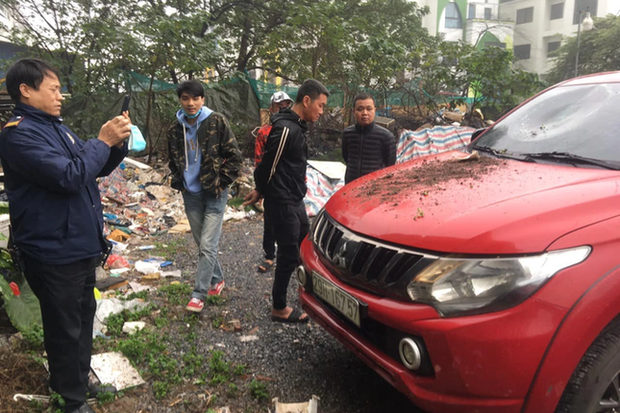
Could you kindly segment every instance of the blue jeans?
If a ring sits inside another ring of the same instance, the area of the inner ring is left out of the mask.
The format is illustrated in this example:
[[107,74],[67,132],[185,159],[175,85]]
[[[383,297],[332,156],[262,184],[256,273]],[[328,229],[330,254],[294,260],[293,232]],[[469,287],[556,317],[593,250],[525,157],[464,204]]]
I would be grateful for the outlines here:
[[228,190],[224,189],[218,198],[204,191],[200,193],[183,192],[185,210],[193,236],[199,248],[199,259],[194,290],[191,296],[204,301],[210,288],[221,281],[223,277],[222,269],[217,258],[218,248],[227,200]]

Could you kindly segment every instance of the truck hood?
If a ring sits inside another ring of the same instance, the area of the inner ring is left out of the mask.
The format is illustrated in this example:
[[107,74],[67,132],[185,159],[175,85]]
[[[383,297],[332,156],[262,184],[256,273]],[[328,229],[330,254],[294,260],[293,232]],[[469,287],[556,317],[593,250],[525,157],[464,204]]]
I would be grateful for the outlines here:
[[462,152],[449,152],[387,168],[361,178],[344,187],[332,197],[325,207],[327,213],[338,222],[357,234],[394,244],[437,253],[476,254],[517,254],[542,252],[556,239],[567,233],[620,214],[620,172],[560,165],[539,164],[481,156],[464,159],[470,155]]

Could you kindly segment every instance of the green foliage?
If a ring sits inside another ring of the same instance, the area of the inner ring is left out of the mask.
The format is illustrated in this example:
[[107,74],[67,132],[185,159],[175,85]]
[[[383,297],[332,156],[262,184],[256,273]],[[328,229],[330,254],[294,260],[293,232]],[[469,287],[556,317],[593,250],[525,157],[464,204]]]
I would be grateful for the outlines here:
[[154,319],[154,323],[157,328],[161,329],[169,325],[170,324],[170,320],[168,316],[169,312],[168,308],[164,307],[163,309],[162,307],[160,314]]
[[153,311],[154,307],[151,303],[145,307],[141,309],[135,311],[123,310],[122,312],[108,316],[105,322],[107,327],[107,331],[108,335],[113,336],[119,336],[122,332],[122,328],[125,322],[130,321],[138,321],[143,318],[148,316]]
[[208,305],[218,306],[223,304],[225,301],[224,297],[220,296],[212,295],[213,296],[209,296],[205,297],[205,304]]
[[122,300],[129,301],[135,299],[137,299],[146,300],[149,292],[147,290],[143,290],[145,291],[133,292],[122,298]]
[[240,365],[236,365],[234,368],[233,372],[236,376],[240,376],[245,374],[247,369],[247,366],[242,364]]
[[[42,322],[40,306],[38,300],[32,291],[23,273],[15,269],[10,254],[6,249],[2,248],[0,251],[0,277],[0,293],[8,316],[13,326],[23,333],[26,333],[35,326],[42,327]],[[19,295],[15,295],[10,284],[3,275],[7,275],[10,281],[15,283],[19,289]]]
[[153,390],[155,394],[155,397],[160,400],[167,396],[170,390],[169,385],[168,383],[160,381],[155,381],[153,384]]
[[50,396],[50,402],[53,406],[63,408],[66,404],[66,403],[60,394],[53,392],[52,392]]
[[[620,54],[618,50],[618,39],[620,39],[620,17],[611,14],[605,17],[593,17],[595,29],[588,31],[581,31],[580,35],[578,75],[585,75],[594,73],[620,70]],[[577,36],[563,38],[561,47],[554,52],[555,61],[554,66],[547,75],[547,80],[552,84],[574,77],[577,46]]]
[[185,240],[179,237],[179,238],[169,240],[164,243],[162,242],[157,242],[154,244],[155,246],[154,254],[166,257],[168,258],[173,256],[178,253],[180,249],[187,247]]
[[[114,401],[116,397],[116,394],[111,392],[101,392],[97,394],[97,398],[98,402],[102,405],[110,403]],[[107,385],[109,386],[111,384],[102,384],[102,386],[106,386]]]
[[256,380],[252,380],[249,385],[248,388],[251,396],[258,401],[262,401],[269,400],[269,393],[266,384],[262,382]]
[[39,351],[43,350],[44,346],[44,334],[43,329],[40,325],[34,324],[28,329],[22,332],[23,338],[29,349],[35,351]]
[[160,295],[164,295],[168,301],[171,305],[176,306],[184,304],[187,300],[193,289],[193,287],[188,284],[182,283],[175,283],[162,286],[159,288],[158,293]]
[[230,383],[228,387],[227,394],[228,397],[231,398],[236,398],[239,390],[237,385],[233,383]]
[[[469,98],[471,102],[468,107],[470,112],[481,106],[491,109],[498,113],[511,108],[538,91],[543,87],[537,75],[513,68],[513,56],[511,51],[494,47],[479,49],[463,42],[444,42],[436,39],[430,45],[419,68],[416,73],[419,77],[422,90],[412,92],[412,97],[417,104],[422,104],[432,110],[445,103],[458,104]],[[447,93],[453,93],[447,100],[439,98]]]

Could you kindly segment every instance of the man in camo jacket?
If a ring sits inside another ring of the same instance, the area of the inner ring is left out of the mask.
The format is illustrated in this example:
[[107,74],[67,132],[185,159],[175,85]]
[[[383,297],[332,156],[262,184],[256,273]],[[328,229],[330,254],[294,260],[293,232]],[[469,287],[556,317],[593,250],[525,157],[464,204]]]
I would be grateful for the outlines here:
[[169,165],[172,175],[171,187],[182,191],[186,212],[194,238],[199,247],[199,260],[194,290],[186,309],[192,312],[200,312],[203,308],[206,295],[220,295],[224,285],[222,269],[217,259],[218,247],[228,195],[228,188],[236,179],[242,163],[242,158],[234,135],[227,120],[222,114],[215,112],[204,106],[204,89],[201,83],[195,80],[189,80],[178,85],[177,92],[181,108],[177,113],[178,124],[173,129],[168,141]]

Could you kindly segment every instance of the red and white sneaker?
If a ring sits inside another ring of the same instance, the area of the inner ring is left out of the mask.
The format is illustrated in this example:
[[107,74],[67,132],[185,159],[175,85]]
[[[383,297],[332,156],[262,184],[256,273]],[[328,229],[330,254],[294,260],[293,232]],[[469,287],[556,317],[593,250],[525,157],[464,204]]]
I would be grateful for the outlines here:
[[186,310],[192,312],[200,312],[203,310],[204,306],[204,301],[201,300],[197,298],[192,298],[189,302],[186,307]]
[[218,283],[214,285],[212,285],[210,290],[208,291],[208,295],[211,296],[219,296],[221,293],[225,285],[224,279]]

